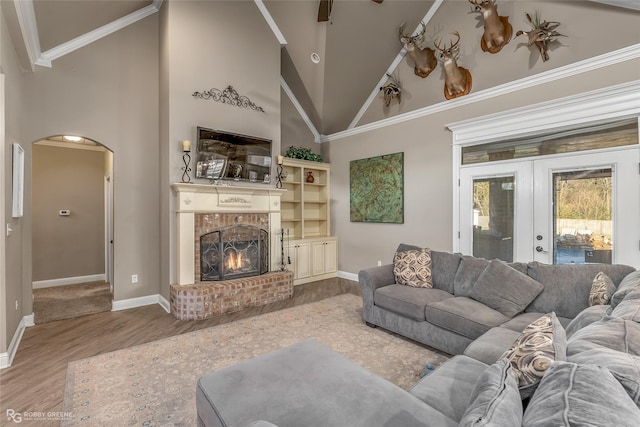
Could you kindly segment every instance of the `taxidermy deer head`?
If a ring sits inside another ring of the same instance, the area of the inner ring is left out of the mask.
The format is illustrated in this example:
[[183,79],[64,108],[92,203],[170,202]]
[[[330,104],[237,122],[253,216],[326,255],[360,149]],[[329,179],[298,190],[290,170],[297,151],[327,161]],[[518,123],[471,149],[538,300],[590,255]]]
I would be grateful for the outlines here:
[[405,23],[399,29],[399,34],[400,40],[409,56],[414,62],[414,73],[423,78],[427,77],[434,69],[437,63],[435,56],[434,49],[428,48],[420,49],[419,44],[424,40],[424,34],[427,26],[422,22],[422,28],[420,32],[413,36],[404,34]]
[[401,91],[402,91],[399,80],[395,77],[389,74],[386,75],[389,77],[389,82],[385,85],[379,88],[383,93],[384,106],[388,107],[393,99],[397,99],[399,104],[401,101]]
[[434,43],[438,52],[437,55],[438,60],[442,62],[445,74],[445,78],[444,95],[446,99],[451,99],[466,95],[470,92],[472,81],[471,73],[466,69],[457,65],[457,58],[459,55],[459,46],[460,36],[458,32],[451,33],[458,38],[454,44],[453,40],[448,48],[440,47],[438,42]]
[[539,12],[536,12],[534,19],[527,12],[526,15],[527,19],[533,28],[528,32],[520,30],[516,34],[517,37],[525,33],[528,37],[528,45],[529,47],[535,44],[538,49],[543,60],[544,63],[549,59],[548,50],[549,43],[556,42],[558,37],[564,36],[556,31],[556,28],[561,24],[558,22],[548,22],[546,21],[540,22],[540,17]]
[[474,11],[481,13],[484,21],[484,32],[481,41],[481,47],[484,52],[497,53],[510,41],[512,34],[512,26],[508,21],[508,17],[498,15],[496,5],[494,0],[468,0],[474,7]]

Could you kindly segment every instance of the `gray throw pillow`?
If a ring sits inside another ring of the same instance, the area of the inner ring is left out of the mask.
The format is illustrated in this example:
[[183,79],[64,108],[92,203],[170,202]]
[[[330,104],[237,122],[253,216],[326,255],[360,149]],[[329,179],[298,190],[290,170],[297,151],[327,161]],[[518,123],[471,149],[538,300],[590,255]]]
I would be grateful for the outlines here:
[[636,289],[626,294],[625,298],[616,306],[611,313],[611,317],[619,318],[636,322],[640,323],[640,289]]
[[607,369],[599,366],[576,364],[568,362],[556,362],[548,370],[530,401],[524,414],[522,427],[575,426],[597,426],[636,427],[640,425],[640,411],[627,395],[622,387]]
[[542,292],[544,288],[542,284],[509,266],[504,262],[494,258],[478,278],[468,296],[498,311],[507,317],[511,318],[520,313]]
[[459,423],[459,427],[483,426],[502,427],[509,427],[521,425],[523,410],[522,400],[516,383],[511,370],[509,360],[501,359],[486,369],[478,379],[471,395],[470,403]]
[[616,291],[611,298],[611,305],[614,309],[626,296],[631,291],[640,289],[640,269],[625,276],[619,284]]
[[510,361],[521,395],[523,399],[532,395],[547,370],[554,361],[566,361],[566,337],[565,332],[554,312],[544,315],[527,326],[511,346],[500,358],[506,358]]
[[595,277],[593,281],[588,300],[589,306],[609,304],[608,303],[611,297],[616,290],[616,287],[612,280],[603,272],[599,272]]
[[583,310],[569,323],[565,329],[567,339],[569,340],[574,333],[591,324],[602,319],[607,315],[611,307],[607,305],[596,305],[594,306],[588,307]]

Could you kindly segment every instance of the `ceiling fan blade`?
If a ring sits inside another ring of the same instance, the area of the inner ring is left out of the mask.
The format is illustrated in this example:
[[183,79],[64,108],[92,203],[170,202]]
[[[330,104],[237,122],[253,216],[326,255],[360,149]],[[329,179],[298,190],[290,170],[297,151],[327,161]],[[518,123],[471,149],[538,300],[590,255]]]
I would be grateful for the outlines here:
[[325,22],[329,20],[331,13],[332,6],[333,2],[333,0],[320,0],[318,12],[318,16],[317,21],[320,22]]

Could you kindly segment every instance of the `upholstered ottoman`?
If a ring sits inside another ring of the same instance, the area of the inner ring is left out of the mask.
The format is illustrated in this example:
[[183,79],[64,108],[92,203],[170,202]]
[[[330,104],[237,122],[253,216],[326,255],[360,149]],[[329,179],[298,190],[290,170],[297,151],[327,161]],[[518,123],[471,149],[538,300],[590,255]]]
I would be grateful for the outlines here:
[[242,362],[202,377],[197,381],[196,398],[198,426],[215,426],[246,427],[258,420],[264,420],[281,427],[347,426],[352,427],[399,426],[407,427],[430,426],[457,426],[457,423],[404,390],[366,370],[325,346],[316,341],[310,340],[301,342],[280,350]]

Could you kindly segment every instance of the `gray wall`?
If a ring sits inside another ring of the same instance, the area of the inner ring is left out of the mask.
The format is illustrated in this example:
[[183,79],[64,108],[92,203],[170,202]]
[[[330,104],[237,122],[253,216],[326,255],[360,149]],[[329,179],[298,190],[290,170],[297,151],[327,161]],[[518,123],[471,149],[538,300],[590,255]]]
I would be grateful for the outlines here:
[[[164,2],[161,12],[161,21],[160,96],[162,100],[161,119],[161,211],[161,294],[169,299],[169,285],[176,282],[175,196],[170,185],[181,181],[182,152],[180,141],[190,139],[195,145],[197,125],[269,139],[273,140],[272,151],[279,154],[281,145],[280,130],[280,45],[257,8],[254,2],[222,1],[208,2],[196,1]],[[216,88],[222,90],[229,85],[266,111],[261,112],[192,97],[193,92]]]
[[[339,236],[339,271],[356,274],[361,269],[375,266],[378,260],[390,264],[395,248],[401,242],[448,251],[453,248],[453,182],[452,135],[445,125],[463,120],[581,93],[625,82],[637,80],[640,60],[633,60],[482,101],[425,116],[391,126],[328,142],[332,169],[331,181],[332,215],[332,234]],[[351,223],[349,216],[349,161],[400,151],[404,152],[404,207],[405,213],[404,224]]]
[[[31,152],[29,144],[24,144],[21,135],[20,122],[22,118],[22,77],[11,41],[3,13],[0,26],[0,72],[5,75],[5,118],[5,145],[0,149],[4,150],[4,163],[0,168],[4,190],[3,206],[5,223],[10,225],[13,231],[10,236],[4,237],[4,230],[5,224],[1,224],[5,243],[5,271],[0,273],[5,276],[0,281],[0,301],[3,305],[0,309],[2,321],[0,325],[0,352],[5,352],[24,314],[30,313],[31,305],[30,297],[31,289],[25,289],[22,285],[30,280],[30,273],[24,268],[25,260],[25,241],[29,238],[26,230],[27,218],[12,218],[12,143],[20,143],[25,150],[25,154],[29,158]],[[25,214],[29,215],[30,207],[25,202]],[[15,308],[18,300],[18,309]]]
[[[121,300],[158,293],[160,263],[159,254],[159,222],[158,215],[160,186],[159,179],[159,99],[158,95],[159,27],[159,16],[155,14],[55,61],[52,68],[38,67],[34,73],[24,74],[23,99],[25,115],[23,122],[23,142],[28,147],[33,142],[52,135],[75,134],[95,140],[113,151],[114,203],[114,300]],[[24,234],[23,243],[29,247],[23,260],[25,271],[31,272],[31,229]],[[130,284],[132,274],[138,274],[138,284]],[[27,175],[31,176],[31,163],[27,162]],[[26,189],[28,199],[31,192],[30,181]],[[22,285],[30,290],[30,278]],[[25,223],[31,224],[30,214],[24,218]],[[31,314],[31,307],[25,307],[24,314]]]
[[[104,183],[105,153],[101,151],[56,147],[34,144],[32,150],[32,278],[34,282],[47,280],[104,274],[105,270],[104,240],[105,236]],[[71,216],[60,216],[59,211],[63,209],[71,210]]]

